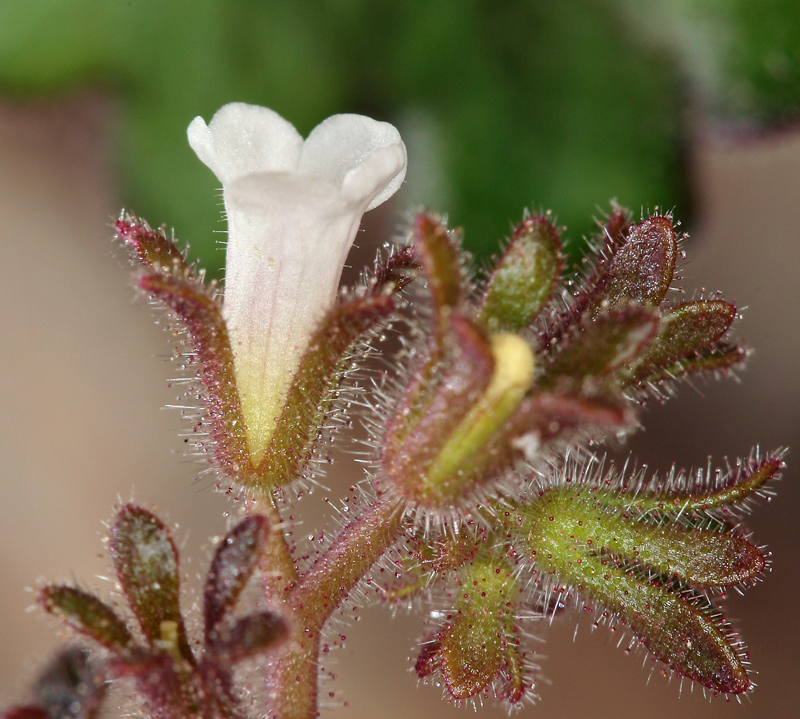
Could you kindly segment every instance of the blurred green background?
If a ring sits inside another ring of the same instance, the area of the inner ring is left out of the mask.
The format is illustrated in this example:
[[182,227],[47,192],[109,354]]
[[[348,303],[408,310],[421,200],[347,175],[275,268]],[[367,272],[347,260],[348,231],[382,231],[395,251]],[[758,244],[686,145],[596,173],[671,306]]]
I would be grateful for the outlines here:
[[0,0],[0,95],[10,98],[65,95],[90,86],[114,97],[120,110],[115,160],[120,193],[128,208],[152,223],[171,226],[213,272],[218,272],[224,256],[213,247],[222,225],[216,179],[189,151],[184,129],[197,113],[209,118],[224,103],[235,100],[267,105],[289,118],[304,135],[328,114],[357,111],[397,124],[410,150],[409,182],[397,200],[401,208],[423,203],[465,228],[466,247],[481,256],[492,251],[524,209],[552,209],[573,243],[592,230],[593,220],[613,198],[632,208],[674,208],[678,217],[691,222],[691,199],[684,166],[698,123],[748,132],[791,120],[800,107],[800,3],[794,0],[403,0]]

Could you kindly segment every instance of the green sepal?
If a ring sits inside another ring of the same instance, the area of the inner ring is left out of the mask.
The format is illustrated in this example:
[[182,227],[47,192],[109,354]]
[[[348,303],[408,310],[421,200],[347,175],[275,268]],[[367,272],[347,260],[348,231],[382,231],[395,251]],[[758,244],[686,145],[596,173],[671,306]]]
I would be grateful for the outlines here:
[[267,449],[259,459],[253,476],[247,480],[253,488],[264,490],[291,483],[315,453],[318,434],[348,364],[348,352],[360,338],[389,317],[398,306],[394,295],[415,279],[420,265],[413,247],[406,247],[397,251],[385,262],[376,267],[364,292],[342,300],[328,311],[317,326],[302,357],[289,389],[286,400]]
[[37,592],[37,601],[46,611],[60,619],[79,632],[91,638],[113,652],[124,652],[131,644],[133,639],[125,624],[116,614],[114,610],[95,596],[72,587],[56,585],[48,585]]
[[690,524],[698,514],[705,518],[709,514],[732,518],[736,516],[745,502],[760,492],[768,482],[778,478],[785,465],[782,450],[769,453],[763,460],[738,460],[736,470],[728,472],[717,486],[712,489],[706,486],[692,488],[690,477],[687,489],[654,492],[640,491],[635,496],[603,490],[597,490],[597,501],[606,506],[619,508],[641,519],[652,519],[660,522],[664,517]]
[[561,274],[563,266],[563,255],[559,234],[546,217],[538,216],[525,219],[516,229],[505,252],[490,276],[486,286],[478,319],[490,331],[518,332],[532,323],[550,298]]
[[361,336],[390,315],[396,306],[392,296],[376,294],[351,299],[335,306],[325,315],[312,336],[288,391],[285,403],[268,446],[254,471],[253,487],[263,491],[289,483],[295,479],[316,450],[316,437],[344,373],[347,351]]
[[516,624],[516,604],[520,589],[512,569],[505,562],[489,559],[481,559],[463,567],[458,576],[458,600],[447,624],[437,635],[435,640],[423,645],[415,666],[418,676],[425,677],[439,668],[447,691],[455,700],[464,700],[495,687],[498,697],[512,704],[519,702],[531,682],[526,673],[518,647],[519,640]]
[[216,627],[232,610],[245,586],[256,569],[268,539],[269,523],[266,517],[255,515],[246,518],[225,536],[218,546],[208,572],[204,593],[204,624],[207,641],[210,634]]
[[727,331],[736,316],[736,308],[727,302],[716,300],[685,303],[663,312],[657,334],[633,362],[620,370],[621,378],[628,383],[636,383],[643,382],[658,375],[663,368],[673,366],[678,368],[683,360],[689,359],[701,350],[710,349]]
[[194,659],[188,643],[179,605],[179,558],[171,534],[165,525],[152,513],[140,507],[128,503],[119,511],[110,532],[109,547],[120,585],[151,646],[163,648],[173,627],[177,630],[176,647],[181,657],[193,664]]

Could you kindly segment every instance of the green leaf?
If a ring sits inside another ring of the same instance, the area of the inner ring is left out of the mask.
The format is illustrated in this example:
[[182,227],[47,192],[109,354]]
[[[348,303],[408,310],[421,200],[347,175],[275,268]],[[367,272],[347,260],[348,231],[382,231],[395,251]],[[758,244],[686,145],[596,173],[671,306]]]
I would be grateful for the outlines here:
[[507,248],[488,281],[484,295],[479,317],[479,321],[491,331],[517,332],[528,326],[536,317],[550,297],[560,276],[563,266],[562,249],[559,234],[547,218],[539,216],[525,219],[516,229]]
[[116,614],[113,609],[93,595],[68,586],[49,585],[37,592],[37,601],[45,610],[61,619],[78,631],[90,637],[108,649],[117,652],[122,652],[130,646],[133,640],[125,624]]
[[[748,543],[730,535],[638,524],[622,515],[605,511],[598,505],[596,487],[577,485],[548,489],[535,501],[517,510],[521,519],[519,528],[509,527],[519,535],[538,574],[555,576],[559,582],[572,586],[588,601],[596,601],[623,620],[655,656],[681,675],[721,693],[739,694],[750,690],[752,685],[723,619],[702,595],[694,596],[678,587],[664,586],[658,577],[696,579],[712,586],[717,579],[725,586],[751,577],[764,567],[763,556],[750,544],[745,552],[739,551]],[[731,566],[714,568],[715,561],[723,564],[733,557]]]
[[520,701],[526,689],[532,688],[531,678],[527,676],[517,648],[518,639],[516,625],[516,598],[519,592],[513,571],[505,562],[482,559],[464,567],[459,574],[458,601],[449,614],[450,619],[437,635],[437,640],[423,644],[415,666],[418,676],[424,678],[438,668],[443,676],[446,689],[454,699],[461,700],[495,689],[498,696],[512,705]]
[[[174,649],[187,661],[194,662],[188,643],[179,605],[179,565],[178,554],[169,531],[163,523],[152,513],[140,507],[129,504],[122,507],[112,527],[109,539],[109,547],[120,585],[150,644],[170,652]],[[173,628],[178,632],[173,642]]]

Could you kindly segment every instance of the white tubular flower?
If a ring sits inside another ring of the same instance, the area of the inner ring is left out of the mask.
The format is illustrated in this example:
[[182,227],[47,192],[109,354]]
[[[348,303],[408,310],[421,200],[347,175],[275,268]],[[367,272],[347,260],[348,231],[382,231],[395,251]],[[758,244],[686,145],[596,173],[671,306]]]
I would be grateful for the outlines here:
[[284,404],[290,383],[317,322],[334,303],[343,266],[365,210],[373,209],[393,195],[405,177],[406,150],[397,130],[391,125],[358,115],[334,115],[318,125],[304,142],[294,127],[271,109],[234,102],[221,108],[207,125],[199,116],[188,126],[189,145],[222,183],[228,223],[228,238],[223,313],[227,323],[234,355],[236,377],[248,430],[248,443],[254,462],[267,447]]

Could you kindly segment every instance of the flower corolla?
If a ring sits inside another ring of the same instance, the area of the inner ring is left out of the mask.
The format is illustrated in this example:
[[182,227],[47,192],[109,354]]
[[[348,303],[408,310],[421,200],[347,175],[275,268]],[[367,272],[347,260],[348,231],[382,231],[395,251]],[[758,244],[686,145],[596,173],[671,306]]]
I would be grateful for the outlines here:
[[208,125],[198,116],[188,127],[188,139],[193,150],[222,183],[228,228],[225,286],[223,308],[233,351],[236,378],[248,433],[248,445],[254,460],[267,448],[281,411],[293,376],[318,321],[334,303],[343,266],[365,211],[375,208],[397,192],[406,174],[406,148],[394,126],[355,114],[334,115],[317,126],[304,141],[293,125],[268,108],[233,102],[220,108]]

